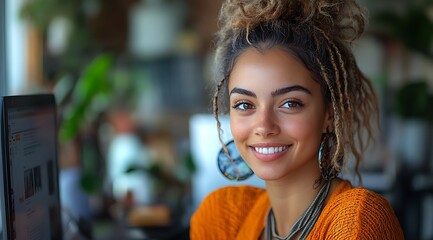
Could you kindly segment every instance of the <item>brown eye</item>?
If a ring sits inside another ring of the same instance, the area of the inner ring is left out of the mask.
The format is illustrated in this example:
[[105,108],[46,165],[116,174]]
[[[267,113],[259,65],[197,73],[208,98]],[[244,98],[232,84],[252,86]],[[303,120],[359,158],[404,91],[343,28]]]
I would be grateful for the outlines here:
[[281,107],[289,109],[293,109],[302,107],[303,105],[300,101],[294,100],[289,100],[285,102]]
[[254,106],[249,103],[245,102],[238,102],[240,103],[236,103],[233,107],[234,109],[242,111],[246,111],[250,109],[254,109]]

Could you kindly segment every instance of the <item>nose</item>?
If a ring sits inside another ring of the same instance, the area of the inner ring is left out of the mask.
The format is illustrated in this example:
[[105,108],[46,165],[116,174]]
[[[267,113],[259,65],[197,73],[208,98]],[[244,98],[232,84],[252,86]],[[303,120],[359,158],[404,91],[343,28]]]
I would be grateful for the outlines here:
[[267,138],[276,135],[280,132],[280,128],[277,121],[277,117],[273,110],[271,109],[263,109],[260,111],[256,112],[256,120],[254,130],[254,134],[260,136],[264,138]]

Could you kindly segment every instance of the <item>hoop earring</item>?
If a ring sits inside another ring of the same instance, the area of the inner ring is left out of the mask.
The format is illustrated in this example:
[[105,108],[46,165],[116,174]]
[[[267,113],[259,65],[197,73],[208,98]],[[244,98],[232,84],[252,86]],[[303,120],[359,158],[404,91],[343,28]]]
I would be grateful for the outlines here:
[[[322,177],[324,179],[327,181],[331,180],[337,177],[338,177],[340,172],[331,164],[331,160],[330,158],[333,154],[331,153],[335,151],[336,139],[336,137],[334,133],[325,133],[322,139],[319,150],[318,157],[319,166]],[[339,156],[339,158],[339,164],[341,161]]]
[[253,172],[247,164],[242,158],[237,150],[235,145],[234,140],[232,140],[226,144],[221,149],[218,154],[217,159],[218,167],[223,176],[230,180],[235,181],[240,181],[245,180],[254,174]]

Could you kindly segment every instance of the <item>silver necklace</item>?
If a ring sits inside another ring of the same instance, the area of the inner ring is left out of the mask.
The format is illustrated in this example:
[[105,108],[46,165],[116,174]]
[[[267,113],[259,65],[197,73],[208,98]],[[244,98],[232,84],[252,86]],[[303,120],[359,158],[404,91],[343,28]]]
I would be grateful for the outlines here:
[[287,236],[283,237],[279,236],[276,231],[276,227],[274,215],[272,209],[269,210],[267,217],[265,229],[265,239],[268,240],[276,239],[277,240],[289,240],[293,239],[295,235],[299,233],[299,239],[305,239],[312,229],[320,214],[321,213],[324,201],[329,191],[331,181],[326,181],[307,210],[304,213],[296,222],[293,226],[289,232]]

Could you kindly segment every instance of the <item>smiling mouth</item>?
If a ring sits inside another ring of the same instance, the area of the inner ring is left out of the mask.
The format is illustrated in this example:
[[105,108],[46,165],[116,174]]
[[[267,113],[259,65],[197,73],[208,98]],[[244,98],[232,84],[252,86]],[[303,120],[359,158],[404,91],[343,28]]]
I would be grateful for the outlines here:
[[277,147],[253,147],[253,149],[257,152],[261,154],[267,155],[269,154],[273,154],[285,151],[289,146],[281,146]]

